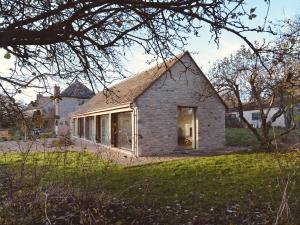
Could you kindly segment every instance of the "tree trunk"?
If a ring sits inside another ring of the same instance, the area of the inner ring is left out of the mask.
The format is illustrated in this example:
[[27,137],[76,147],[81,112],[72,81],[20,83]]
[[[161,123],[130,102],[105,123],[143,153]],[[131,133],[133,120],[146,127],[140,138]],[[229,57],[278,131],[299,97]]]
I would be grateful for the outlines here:
[[264,113],[263,105],[261,105],[262,108],[260,109],[261,115],[261,126],[262,138],[260,142],[260,147],[267,150],[271,150],[272,145],[271,144],[271,140],[269,135],[269,131],[271,126],[271,124],[267,122],[267,118],[268,114]]

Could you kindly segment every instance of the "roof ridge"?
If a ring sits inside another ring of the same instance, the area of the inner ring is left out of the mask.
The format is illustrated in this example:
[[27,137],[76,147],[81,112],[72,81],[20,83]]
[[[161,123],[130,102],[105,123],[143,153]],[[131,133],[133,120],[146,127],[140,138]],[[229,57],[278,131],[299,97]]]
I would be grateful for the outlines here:
[[[82,114],[87,113],[101,109],[109,108],[114,106],[123,104],[132,103],[148,89],[154,83],[182,59],[188,52],[186,51],[172,57],[157,65],[147,69],[127,78],[112,86],[99,92],[92,98],[76,110],[72,115],[78,115]],[[104,90],[112,90],[112,95],[108,97],[105,93]]]
[[[143,74],[156,68],[158,70],[164,65],[168,62],[169,62],[176,59],[176,61],[180,60],[188,51],[184,51],[179,54],[175,55],[172,57],[156,65],[154,65],[147,69],[145,69],[132,75],[132,76],[127,77],[121,80],[117,83],[108,88],[109,89],[113,88],[124,82],[128,81],[130,79],[137,77],[139,75]],[[97,94],[101,93],[105,90],[103,90],[97,93]]]

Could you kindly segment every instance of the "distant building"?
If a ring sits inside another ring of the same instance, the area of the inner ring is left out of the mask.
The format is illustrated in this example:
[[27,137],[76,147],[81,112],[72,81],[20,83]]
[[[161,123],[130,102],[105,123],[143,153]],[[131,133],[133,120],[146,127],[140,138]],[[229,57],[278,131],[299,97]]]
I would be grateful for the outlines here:
[[55,132],[55,134],[60,135],[68,133],[69,129],[69,120],[70,122],[69,113],[76,111],[79,106],[83,104],[95,94],[82,83],[76,80],[72,83],[64,90],[60,94],[60,87],[55,85],[53,96],[43,96],[39,94],[37,95],[37,99],[29,104],[25,112],[27,116],[30,116],[34,122],[34,126],[42,129],[46,132]]
[[[243,104],[243,113],[245,118],[253,127],[257,128],[261,128],[261,114],[259,108],[257,104],[253,102],[251,102]],[[232,119],[232,118],[236,118],[240,121],[239,117],[238,108],[236,107],[232,107],[227,110],[226,117]],[[280,127],[284,128],[285,126],[285,115],[283,114],[277,118],[272,124],[273,127]],[[279,102],[275,102],[268,115],[267,121],[270,121],[273,115],[278,111],[279,107]],[[290,116],[296,117],[300,116],[300,101],[294,105],[294,109],[293,112],[295,114]],[[298,129],[299,127],[300,129],[300,123],[297,118],[295,122]],[[266,112],[268,108],[268,104],[264,103],[264,111]],[[296,98],[300,97],[300,96],[296,95]]]
[[89,99],[94,96],[94,93],[82,83],[76,80],[76,81],[71,84],[64,90],[60,93],[59,92],[59,87],[55,87],[57,93],[53,96],[60,96],[54,100],[56,120],[55,121],[55,132],[57,135],[66,134],[69,130],[69,123],[70,119],[69,114],[77,110],[79,106],[83,105]]
[[[245,118],[252,126],[256,128],[260,128],[261,126],[261,116],[259,108],[256,103],[245,103],[243,106],[244,111],[243,112]],[[285,121],[283,113],[279,118],[277,118],[275,122],[272,123],[272,126],[277,127],[285,127]],[[239,116],[238,109],[236,108],[230,108],[227,113],[227,117],[236,118],[239,120]],[[275,113],[278,111],[278,107],[275,106],[271,108],[268,116],[267,121],[269,121],[274,114]],[[264,111],[268,110],[267,109],[267,105],[265,108],[266,108]]]

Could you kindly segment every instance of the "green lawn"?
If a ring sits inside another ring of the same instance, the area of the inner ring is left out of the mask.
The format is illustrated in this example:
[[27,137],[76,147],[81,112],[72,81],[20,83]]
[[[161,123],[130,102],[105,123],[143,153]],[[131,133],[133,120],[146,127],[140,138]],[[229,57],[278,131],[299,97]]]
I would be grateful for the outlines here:
[[243,146],[247,147],[250,146],[254,146],[258,143],[256,138],[250,130],[246,128],[226,128],[225,132],[226,138],[226,145],[231,146]]
[[[258,142],[256,138],[249,128],[226,128],[226,145],[231,146],[233,146],[254,147],[254,148],[258,147]],[[283,137],[280,138],[280,141],[284,141],[286,143],[292,143],[290,144],[296,143],[300,143],[300,130],[296,129]],[[280,133],[284,132],[284,130],[279,128],[275,128],[274,130],[276,135],[280,134]],[[273,132],[271,130],[270,135],[273,139],[274,135]],[[258,130],[260,132],[261,132],[259,128]]]
[[[51,222],[67,215],[74,215],[67,222],[71,223],[81,218],[91,218],[96,221],[104,221],[108,224],[146,224],[150,223],[169,224],[186,224],[190,221],[196,224],[269,224],[274,222],[276,211],[280,203],[283,185],[281,181],[286,179],[288,174],[294,174],[288,187],[289,203],[293,219],[288,222],[298,225],[300,205],[300,152],[279,155],[262,153],[249,153],[197,158],[159,163],[148,165],[125,168],[97,158],[91,153],[66,152],[68,153],[40,153],[30,154],[22,168],[22,157],[18,154],[8,154],[0,156],[0,178],[4,181],[0,187],[0,200],[5,202],[4,207],[0,209],[0,224],[5,224],[5,220],[19,219],[23,224],[33,219],[40,221],[45,217],[43,196],[40,200],[35,196],[40,196],[43,189],[49,194],[48,213]],[[62,196],[73,196],[69,203],[68,198],[57,197],[57,192]],[[26,205],[26,210],[19,206],[19,201]],[[92,213],[83,215],[78,212],[87,212]]]

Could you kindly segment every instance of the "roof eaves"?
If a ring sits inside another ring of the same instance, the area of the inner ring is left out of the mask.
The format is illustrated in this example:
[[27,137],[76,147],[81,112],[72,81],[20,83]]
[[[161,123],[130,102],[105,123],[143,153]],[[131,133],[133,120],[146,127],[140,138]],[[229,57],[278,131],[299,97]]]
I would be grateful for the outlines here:
[[[87,115],[100,113],[102,112],[111,111],[122,108],[127,108],[131,107],[132,102],[129,102],[121,105],[117,105],[112,107],[103,108],[98,110],[83,112],[83,113],[74,114],[70,115],[74,118],[75,117],[82,117]],[[75,111],[74,113],[76,113]]]

